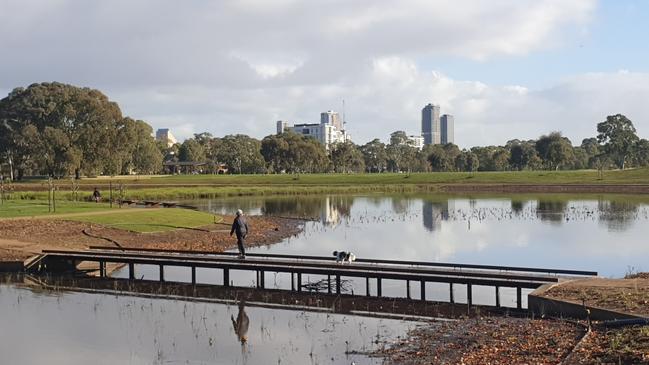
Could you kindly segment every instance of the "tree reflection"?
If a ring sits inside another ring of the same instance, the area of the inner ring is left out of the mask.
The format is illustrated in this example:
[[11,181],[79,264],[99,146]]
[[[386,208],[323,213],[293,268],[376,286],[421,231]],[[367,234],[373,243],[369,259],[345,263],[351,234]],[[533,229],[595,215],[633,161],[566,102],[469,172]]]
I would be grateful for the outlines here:
[[600,224],[608,228],[609,231],[617,231],[619,232],[627,230],[637,218],[638,212],[639,204],[629,200],[623,201],[606,200],[598,199],[599,221]]
[[300,196],[299,198],[293,197],[272,198],[264,200],[261,210],[263,215],[298,217],[312,219],[318,219],[324,223],[330,225],[336,225],[345,217],[349,216],[354,200],[354,196]]
[[569,201],[563,200],[538,200],[536,210],[537,217],[543,221],[546,221],[555,224],[561,224],[564,220],[565,216],[565,212]]

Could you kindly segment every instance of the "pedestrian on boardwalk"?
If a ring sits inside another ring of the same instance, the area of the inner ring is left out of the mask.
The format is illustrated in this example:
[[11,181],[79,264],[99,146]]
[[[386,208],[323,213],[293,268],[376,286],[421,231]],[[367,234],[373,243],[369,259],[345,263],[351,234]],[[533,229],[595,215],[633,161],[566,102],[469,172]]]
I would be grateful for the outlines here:
[[245,238],[249,232],[249,228],[245,216],[244,217],[243,212],[240,208],[236,213],[236,216],[232,225],[230,236],[236,233],[237,239],[237,243],[239,251],[239,258],[245,259]]

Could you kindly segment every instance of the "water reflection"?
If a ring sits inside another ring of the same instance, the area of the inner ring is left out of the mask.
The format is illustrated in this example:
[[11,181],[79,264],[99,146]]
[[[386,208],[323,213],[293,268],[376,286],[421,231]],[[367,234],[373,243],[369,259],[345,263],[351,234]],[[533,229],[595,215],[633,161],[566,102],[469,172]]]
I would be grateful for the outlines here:
[[245,311],[245,301],[241,300],[238,304],[238,312],[236,320],[232,314],[231,319],[235,333],[238,339],[241,343],[243,348],[246,344],[248,339],[247,335],[249,327],[249,318]]
[[455,210],[454,200],[446,199],[438,202],[428,201],[423,201],[422,206],[422,215],[423,225],[430,233],[441,228],[442,221],[447,221],[450,217],[450,212]]
[[328,256],[334,250],[353,251],[357,257],[441,261],[502,265],[550,267],[599,271],[603,275],[623,276],[628,266],[648,270],[649,248],[644,242],[649,233],[649,199],[645,196],[613,196],[601,195],[584,198],[574,195],[557,194],[478,196],[427,195],[371,196],[312,196],[220,199],[211,202],[213,209],[231,211],[234,207],[247,204],[261,214],[315,218],[316,221],[306,223],[304,232],[279,244],[257,249],[267,252]]

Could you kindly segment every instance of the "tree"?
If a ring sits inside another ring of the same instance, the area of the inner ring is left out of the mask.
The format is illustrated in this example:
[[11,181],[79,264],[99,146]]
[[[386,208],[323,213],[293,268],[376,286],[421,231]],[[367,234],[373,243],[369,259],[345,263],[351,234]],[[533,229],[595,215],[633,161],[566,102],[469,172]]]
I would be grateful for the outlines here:
[[510,145],[510,154],[509,163],[512,168],[516,170],[534,169],[533,162],[538,159],[538,155],[533,142],[520,142],[514,143]]
[[453,171],[457,169],[457,159],[460,158],[462,166],[466,163],[461,157],[461,152],[457,146],[451,143],[443,145],[433,145],[433,147],[429,148],[429,153],[428,160],[433,171]]
[[371,141],[360,147],[360,150],[363,155],[366,168],[368,172],[384,172],[387,168],[387,156],[385,144],[378,139],[375,139]]
[[570,140],[562,136],[561,132],[553,132],[548,135],[541,136],[537,141],[535,145],[538,154],[548,169],[558,170],[559,168],[572,162],[574,158],[574,154]]
[[210,154],[215,162],[225,163],[232,172],[239,173],[264,173],[266,170],[264,158],[260,152],[262,147],[261,141],[246,135],[239,134],[235,135],[229,135],[222,138],[216,138],[211,142],[212,146]]
[[300,173],[323,172],[328,170],[330,162],[328,158],[323,144],[312,138],[289,131],[280,134],[267,136],[262,140],[261,147],[261,152],[270,170],[276,172]]
[[351,142],[345,142],[343,143],[336,143],[331,146],[330,151],[330,158],[335,172],[342,172],[346,173],[355,172],[357,173],[365,171],[365,165],[364,158],[358,147]]
[[159,172],[162,167],[163,154],[158,147],[158,145],[153,137],[153,130],[151,126],[145,122],[140,120],[135,120],[133,128],[134,137],[133,139],[132,152],[130,164],[134,171],[140,174],[151,174]]
[[455,159],[455,167],[457,171],[464,171],[473,172],[477,170],[479,166],[479,162],[478,158],[476,154],[472,152],[467,150],[463,150]]
[[619,114],[606,117],[606,121],[597,124],[597,130],[598,134],[597,139],[600,144],[603,144],[603,150],[614,162],[620,169],[624,169],[628,160],[632,153],[635,144],[639,139],[636,134],[636,130],[631,121],[626,116]]
[[634,157],[633,162],[635,166],[642,167],[649,166],[649,141],[645,139],[641,139],[635,143],[634,147],[633,156]]
[[206,158],[205,151],[203,147],[199,142],[192,138],[185,140],[181,145],[179,149],[178,156],[179,160],[185,162],[205,162]]

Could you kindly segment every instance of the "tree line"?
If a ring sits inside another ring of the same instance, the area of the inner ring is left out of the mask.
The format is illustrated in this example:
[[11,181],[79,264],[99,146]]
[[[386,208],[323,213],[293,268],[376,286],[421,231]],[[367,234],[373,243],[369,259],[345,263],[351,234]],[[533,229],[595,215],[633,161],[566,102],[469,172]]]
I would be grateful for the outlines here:
[[455,171],[555,170],[641,167],[649,165],[649,141],[639,138],[631,120],[620,114],[609,116],[597,126],[597,135],[583,140],[580,145],[575,145],[559,132],[553,132],[533,140],[510,140],[503,146],[478,146],[463,150],[453,144],[423,146],[422,150],[414,146],[403,131],[393,131],[387,144],[375,139],[363,145],[357,145],[351,142],[332,144],[328,150],[313,138],[289,132],[267,136],[261,140],[240,134],[215,137],[208,133],[201,133],[170,147],[154,140],[152,127],[144,121],[123,116],[119,106],[97,90],[58,83],[41,83],[15,89],[0,102],[0,174],[16,180],[28,175],[47,175],[53,177],[159,173],[164,171],[163,162],[200,162],[202,173],[215,173],[220,164],[226,164],[230,173],[311,173],[324,172],[355,173]]

